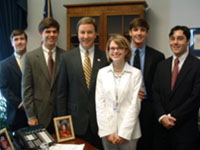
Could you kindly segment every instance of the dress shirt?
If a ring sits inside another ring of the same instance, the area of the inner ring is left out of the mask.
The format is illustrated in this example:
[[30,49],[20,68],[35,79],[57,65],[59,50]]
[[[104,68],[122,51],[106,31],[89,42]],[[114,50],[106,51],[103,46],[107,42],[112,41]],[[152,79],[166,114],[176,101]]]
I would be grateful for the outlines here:
[[[81,55],[82,67],[84,65],[84,61],[86,52],[86,49],[83,48],[81,44],[79,44],[80,54]],[[94,48],[94,44],[89,50],[88,48],[90,61],[91,63],[91,67],[93,67],[94,51],[95,47]]]
[[22,55],[23,56],[20,55],[15,52],[14,54],[17,62],[20,67],[20,58],[24,56]]
[[[48,59],[49,55],[48,52],[49,54],[49,49],[48,49],[43,45],[42,44],[43,54],[44,52],[45,61],[48,67]],[[56,53],[56,48],[55,46],[52,50],[52,58],[55,63]]]
[[[132,52],[132,56],[130,61],[130,65],[133,66],[134,66],[133,61],[134,63],[134,59],[136,52],[135,54],[136,49],[137,49],[141,52],[139,54],[140,56],[140,63],[141,71],[143,76],[142,83],[142,84],[146,85],[144,83],[144,69],[145,57],[146,45],[144,45],[144,46],[140,48],[136,48],[131,44],[130,47],[131,45]],[[144,90],[144,98],[147,99],[148,98],[145,86],[141,88]]]

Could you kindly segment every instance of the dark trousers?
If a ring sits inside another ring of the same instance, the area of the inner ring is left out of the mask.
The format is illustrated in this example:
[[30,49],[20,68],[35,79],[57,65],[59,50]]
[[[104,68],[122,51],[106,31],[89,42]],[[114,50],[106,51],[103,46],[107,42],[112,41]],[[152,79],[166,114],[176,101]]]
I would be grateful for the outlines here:
[[153,150],[153,146],[154,132],[154,119],[153,106],[151,102],[147,99],[144,99],[141,104],[141,109],[139,117],[141,128],[142,136],[139,140],[137,144],[137,150]]
[[77,135],[75,136],[81,139],[82,139],[90,144],[95,147],[99,149],[99,150],[103,150],[103,148],[102,141],[98,135],[93,133],[91,130],[90,125],[89,125],[87,130],[85,134],[83,135]]

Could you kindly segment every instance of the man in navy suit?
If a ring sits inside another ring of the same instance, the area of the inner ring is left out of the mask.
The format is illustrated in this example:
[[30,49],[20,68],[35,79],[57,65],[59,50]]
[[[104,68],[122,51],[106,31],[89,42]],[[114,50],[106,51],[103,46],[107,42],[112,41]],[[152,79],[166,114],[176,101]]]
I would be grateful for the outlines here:
[[[102,149],[101,139],[98,136],[97,132],[98,130],[96,116],[95,101],[96,78],[99,69],[107,65],[106,57],[104,52],[99,50],[95,48],[94,41],[96,37],[97,31],[96,23],[94,19],[90,17],[85,17],[80,19],[77,25],[77,29],[79,41],[80,42],[79,47],[75,48],[64,54],[61,60],[61,64],[60,69],[58,85],[57,101],[57,112],[59,116],[66,115],[72,115],[72,119],[75,132],[76,136],[81,138],[100,149]],[[85,78],[84,64],[86,53],[88,51],[92,69],[91,74],[89,87]]]
[[10,129],[12,131],[28,126],[27,121],[26,114],[25,116],[24,106],[22,102],[21,93],[21,80],[22,76],[21,69],[21,64],[23,57],[23,56],[26,52],[27,40],[27,36],[25,32],[17,29],[12,32],[10,37],[11,43],[14,49],[14,54],[9,57],[1,62],[0,67],[0,89],[2,94],[6,100],[7,106],[6,111],[7,109],[7,122]]
[[[130,64],[141,69],[141,70],[143,77],[143,84],[141,90],[139,91],[139,95],[141,102],[142,100],[141,107],[141,111],[139,116],[142,134],[142,136],[139,140],[137,146],[137,150],[153,150],[153,142],[154,128],[153,109],[152,100],[153,102],[152,95],[152,83],[157,65],[160,61],[164,60],[164,54],[146,45],[146,41],[149,31],[149,26],[145,19],[139,18],[135,18],[130,22],[129,27],[129,34],[131,37],[131,46],[133,54],[133,55],[131,59]],[[140,66],[135,66],[134,62],[137,49],[138,51],[139,49]]]
[[157,68],[153,85],[153,93],[155,113],[157,123],[155,133],[155,150],[189,150],[187,149],[195,150],[199,150],[198,146],[198,126],[197,122],[198,116],[198,111],[200,104],[200,61],[189,53],[188,46],[190,42],[190,31],[188,27],[184,26],[176,26],[171,29],[169,36],[169,41],[170,45],[173,55],[164,61],[160,63]]

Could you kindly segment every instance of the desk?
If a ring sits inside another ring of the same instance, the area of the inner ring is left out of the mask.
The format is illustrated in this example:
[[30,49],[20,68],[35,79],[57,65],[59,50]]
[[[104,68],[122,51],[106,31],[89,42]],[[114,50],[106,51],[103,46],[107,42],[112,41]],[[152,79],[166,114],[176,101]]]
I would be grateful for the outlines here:
[[[85,141],[79,138],[75,138],[74,140],[65,141],[63,142],[59,142],[59,144],[85,144],[84,149],[85,150],[98,150],[98,149],[94,147]],[[52,135],[52,136],[56,141],[56,143],[58,143],[55,135]]]

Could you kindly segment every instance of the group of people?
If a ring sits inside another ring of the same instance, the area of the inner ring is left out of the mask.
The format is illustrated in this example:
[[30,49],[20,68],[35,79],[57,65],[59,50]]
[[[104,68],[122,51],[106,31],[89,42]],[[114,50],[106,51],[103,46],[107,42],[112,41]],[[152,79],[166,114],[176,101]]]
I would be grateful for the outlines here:
[[[21,30],[14,30],[10,37],[11,42],[14,49],[14,54],[0,63],[0,87],[2,95],[7,99],[7,119],[9,128],[13,131],[23,127],[41,125],[45,127],[50,133],[54,132],[53,118],[59,116],[71,115],[75,134],[75,136],[81,138],[99,149],[112,150],[191,150],[198,150],[198,134],[197,117],[200,104],[200,61],[189,53],[188,48],[190,40],[190,32],[187,26],[176,26],[172,28],[169,34],[169,41],[173,56],[165,60],[164,54],[153,48],[146,45],[146,41],[149,31],[149,26],[145,19],[135,18],[130,22],[129,27],[130,43],[123,35],[114,35],[109,38],[104,52],[96,48],[94,44],[97,34],[97,26],[94,18],[90,17],[83,17],[78,22],[76,27],[79,41],[79,46],[67,52],[56,46],[60,25],[54,18],[46,18],[41,21],[39,25],[39,31],[42,41],[42,45],[38,48],[26,53],[26,47],[28,39],[26,33]],[[23,68],[21,65],[23,59]]]

